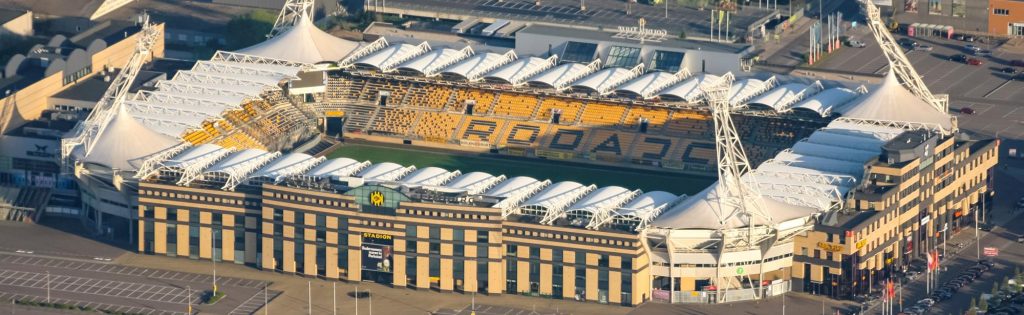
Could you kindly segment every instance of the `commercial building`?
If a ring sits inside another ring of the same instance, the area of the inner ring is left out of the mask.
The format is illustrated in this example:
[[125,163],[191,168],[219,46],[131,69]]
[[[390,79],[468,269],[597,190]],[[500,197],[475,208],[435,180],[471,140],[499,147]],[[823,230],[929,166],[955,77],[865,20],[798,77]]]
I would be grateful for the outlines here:
[[1014,37],[1020,37],[1024,36],[1024,2],[1008,0],[989,0],[988,25],[988,32],[993,34],[1004,35]]

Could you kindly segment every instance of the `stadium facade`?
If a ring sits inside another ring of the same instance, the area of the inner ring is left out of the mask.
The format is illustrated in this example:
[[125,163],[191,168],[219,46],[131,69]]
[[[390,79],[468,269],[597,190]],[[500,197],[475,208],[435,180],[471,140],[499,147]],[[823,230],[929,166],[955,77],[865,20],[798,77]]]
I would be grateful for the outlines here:
[[[131,215],[140,253],[229,261],[264,269],[348,281],[373,281],[399,287],[494,294],[522,294],[630,305],[650,301],[713,303],[765,298],[794,289],[849,297],[935,245],[940,222],[962,227],[987,193],[999,143],[966,139],[956,131],[955,121],[904,87],[892,73],[878,87],[849,89],[838,83],[751,76],[734,79],[732,74],[644,71],[649,58],[633,68],[600,67],[604,58],[588,63],[557,63],[555,57],[518,56],[515,51],[488,52],[389,42],[353,43],[330,38],[307,21],[311,13],[285,10],[281,20],[292,20],[266,42],[237,53],[222,52],[150,90],[113,107],[95,138],[75,146],[76,174],[106,175],[109,185],[139,200]],[[317,150],[293,150],[297,143],[316,134],[310,127],[341,115],[343,136],[551,158],[585,159],[704,171],[717,169],[723,180],[692,196],[499,174],[318,157]],[[120,136],[146,138],[130,150],[97,150]],[[746,158],[748,170],[723,173],[723,155]],[[685,144],[703,140],[703,152]],[[738,188],[746,194],[728,204]]]

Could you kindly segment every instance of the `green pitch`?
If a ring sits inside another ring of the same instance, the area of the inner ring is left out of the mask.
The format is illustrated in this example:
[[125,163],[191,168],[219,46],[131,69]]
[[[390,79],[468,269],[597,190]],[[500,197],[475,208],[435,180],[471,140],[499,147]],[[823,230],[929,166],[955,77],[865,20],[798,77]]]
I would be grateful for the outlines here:
[[577,163],[573,164],[535,160],[496,158],[447,153],[410,148],[348,143],[328,154],[327,158],[346,157],[361,161],[368,160],[375,163],[384,162],[392,162],[403,165],[414,165],[418,168],[434,166],[453,171],[458,169],[464,173],[479,171],[495,175],[504,174],[508,177],[527,176],[539,179],[549,179],[553,182],[566,181],[575,181],[585,185],[594,184],[599,187],[615,185],[630,189],[641,189],[645,192],[659,190],[680,194],[693,194],[702,190],[714,182],[714,178],[673,173],[611,168]]

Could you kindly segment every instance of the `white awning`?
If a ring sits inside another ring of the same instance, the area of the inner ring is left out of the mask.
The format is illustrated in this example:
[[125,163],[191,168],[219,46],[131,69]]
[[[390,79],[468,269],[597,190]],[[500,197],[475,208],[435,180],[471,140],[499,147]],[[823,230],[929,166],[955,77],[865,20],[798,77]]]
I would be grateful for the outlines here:
[[679,83],[664,90],[657,95],[662,96],[669,96],[681,99],[686,102],[693,103],[699,101],[702,97],[703,92],[700,90],[700,86],[705,83],[714,81],[719,79],[719,76],[705,73],[699,73],[689,79]]

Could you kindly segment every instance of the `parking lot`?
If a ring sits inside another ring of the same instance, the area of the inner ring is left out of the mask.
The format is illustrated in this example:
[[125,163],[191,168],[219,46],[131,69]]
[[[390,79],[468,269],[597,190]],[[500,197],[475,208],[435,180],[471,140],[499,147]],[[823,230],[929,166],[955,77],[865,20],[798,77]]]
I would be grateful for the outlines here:
[[[916,37],[908,39],[916,41],[919,45],[932,47],[930,51],[903,47],[908,58],[933,94],[950,94],[950,109],[957,115],[960,128],[990,136],[997,136],[1014,139],[1024,139],[1024,111],[1019,101],[1024,98],[1024,80],[1012,80],[1014,75],[1002,72],[1003,68],[1010,67],[1011,60],[1024,60],[1024,52],[1009,52],[998,49],[989,43],[967,42],[937,37]],[[847,33],[867,44],[864,48],[844,47],[815,65],[816,68],[868,74],[883,75],[888,68],[888,63],[874,39],[864,26]],[[953,55],[964,54],[982,61],[982,65],[973,65],[949,60]],[[973,56],[963,47],[970,44],[992,52],[990,56]],[[971,115],[955,113],[966,106],[975,112]],[[909,38],[896,33],[897,40]],[[1015,68],[1019,72],[1024,68]]]
[[271,300],[281,292],[268,291],[269,296],[264,297],[265,282],[231,277],[217,277],[218,289],[227,295],[214,305],[200,305],[202,297],[212,287],[213,277],[209,275],[117,265],[112,263],[49,257],[35,257],[30,254],[18,253],[0,253],[0,299],[44,302],[48,293],[52,302],[56,302],[98,309],[147,314],[184,314],[191,303],[195,312],[223,314],[252,314],[263,306],[264,300]]

